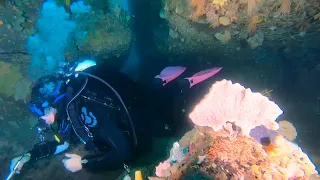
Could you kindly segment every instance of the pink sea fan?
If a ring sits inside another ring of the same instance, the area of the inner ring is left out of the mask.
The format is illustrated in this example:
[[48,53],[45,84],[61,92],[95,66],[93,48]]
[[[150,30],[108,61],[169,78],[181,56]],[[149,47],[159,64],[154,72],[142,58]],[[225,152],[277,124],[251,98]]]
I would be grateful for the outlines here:
[[193,123],[199,126],[207,126],[212,128],[216,131],[223,129],[227,122],[232,122],[236,125],[241,128],[243,135],[249,136],[250,130],[258,126],[263,125],[268,128],[276,131],[279,127],[275,121],[277,117],[283,113],[279,106],[264,96],[259,93],[253,93],[250,89],[246,89],[238,83],[233,84],[232,82],[224,79],[213,84],[208,93],[194,109],[189,116]]

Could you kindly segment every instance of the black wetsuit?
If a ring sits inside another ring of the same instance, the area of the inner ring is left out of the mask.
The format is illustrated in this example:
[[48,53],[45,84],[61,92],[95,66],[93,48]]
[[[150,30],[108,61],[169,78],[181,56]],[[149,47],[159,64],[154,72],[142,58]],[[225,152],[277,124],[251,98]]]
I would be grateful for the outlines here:
[[[169,136],[177,132],[177,128],[182,126],[180,122],[185,120],[183,112],[183,102],[179,96],[179,89],[170,89],[169,85],[167,89],[158,84],[151,86],[143,86],[135,82],[125,75],[112,68],[99,66],[90,68],[86,71],[99,77],[106,81],[118,92],[128,109],[131,116],[137,137],[137,146],[134,145],[132,129],[122,105],[116,96],[109,88],[99,81],[92,78],[88,77],[88,82],[81,94],[73,101],[76,114],[76,118],[70,116],[73,122],[77,121],[86,124],[93,136],[91,145],[87,145],[88,155],[81,158],[89,161],[83,165],[84,168],[95,171],[103,169],[112,169],[122,167],[124,163],[129,161],[146,151],[150,150],[152,137]],[[31,156],[31,160],[36,159],[54,154],[58,145],[64,144],[64,140],[70,140],[68,136],[59,143],[55,141],[49,142],[43,142],[33,148],[30,152]],[[61,126],[61,122],[66,122],[66,105],[69,100],[66,98],[57,105],[58,111],[56,120]],[[67,85],[73,89],[73,95],[76,94],[85,82],[85,76],[79,74],[79,77],[72,79]],[[70,134],[75,134],[73,128],[69,128]],[[87,115],[87,123],[84,122],[83,117]],[[82,113],[84,107],[87,114]]]

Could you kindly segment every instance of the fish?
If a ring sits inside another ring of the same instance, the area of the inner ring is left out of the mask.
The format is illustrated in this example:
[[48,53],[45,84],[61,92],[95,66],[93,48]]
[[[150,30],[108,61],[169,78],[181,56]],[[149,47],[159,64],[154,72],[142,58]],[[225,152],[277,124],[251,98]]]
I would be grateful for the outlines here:
[[160,74],[154,77],[157,78],[158,78],[162,80],[163,84],[164,87],[166,84],[180,76],[186,69],[186,67],[180,66],[170,66],[165,68],[160,72]]
[[221,71],[222,67],[216,67],[208,69],[207,69],[199,72],[190,77],[186,78],[184,78],[188,80],[190,84],[190,88],[199,83],[213,76],[219,72]]

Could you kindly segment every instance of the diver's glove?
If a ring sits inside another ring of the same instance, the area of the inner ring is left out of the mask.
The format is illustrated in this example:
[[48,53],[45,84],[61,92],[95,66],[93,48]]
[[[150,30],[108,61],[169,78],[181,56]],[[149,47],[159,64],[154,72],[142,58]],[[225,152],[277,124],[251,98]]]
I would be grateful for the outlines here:
[[[31,156],[30,153],[27,153],[21,156],[19,156],[11,160],[10,167],[10,172],[12,172],[13,170],[17,171],[15,173],[19,174],[20,172],[20,171],[25,163],[29,161]],[[15,168],[17,169],[14,169],[15,167],[17,164],[18,163],[19,163],[17,167]],[[20,164],[19,162],[20,160]]]
[[[62,161],[64,165],[64,166],[67,170],[72,172],[76,172],[82,169],[82,163],[84,163],[81,157],[82,156],[80,156],[76,154],[70,154],[66,153],[65,156],[68,157],[62,160]],[[68,158],[70,159],[67,159]]]

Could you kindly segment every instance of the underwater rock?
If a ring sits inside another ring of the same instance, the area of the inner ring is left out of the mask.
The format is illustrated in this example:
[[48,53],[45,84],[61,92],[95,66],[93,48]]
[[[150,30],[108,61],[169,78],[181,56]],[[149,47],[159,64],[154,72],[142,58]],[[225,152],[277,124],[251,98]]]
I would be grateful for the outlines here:
[[32,81],[26,78],[23,78],[23,79],[19,81],[16,85],[15,91],[14,98],[16,101],[21,100],[25,102],[26,103],[28,96],[31,95],[31,91]]
[[24,33],[22,32],[23,28],[21,25],[25,20],[24,16],[19,15],[22,13],[16,9],[4,8],[1,9],[0,20],[4,21],[2,26],[0,26],[0,35],[1,33],[0,40],[0,52],[17,52],[21,51],[21,52],[25,51],[25,43],[26,37]]
[[[131,31],[128,26],[123,24],[114,16],[110,14],[103,18],[99,19],[94,23],[88,27],[85,38],[77,38],[76,43],[78,48],[81,53],[88,54],[95,56],[107,54],[110,56],[122,54],[128,51],[130,46],[131,38]],[[81,36],[76,36],[79,37]]]
[[[215,43],[212,39],[212,33],[218,35],[219,39],[223,39],[220,33],[228,26],[232,23],[232,32],[242,32],[237,34],[232,34],[232,40],[228,46],[230,48],[225,50],[231,52],[237,48],[232,44],[237,40],[246,39],[250,34],[248,41],[252,49],[261,46],[265,40],[270,41],[278,40],[287,41],[294,39],[297,43],[309,33],[316,34],[320,24],[319,5],[317,0],[304,1],[276,0],[265,1],[247,0],[243,1],[211,0],[192,0],[188,1],[174,0],[163,0],[163,9],[161,12],[161,17],[166,20],[170,27],[179,28],[179,37],[185,40],[182,46],[179,42],[171,41],[164,42],[159,35],[158,40],[164,44],[158,43],[160,50],[164,51],[163,46],[170,47],[168,51],[174,53],[198,52],[208,51],[215,52],[221,45],[221,43]],[[300,37],[292,37],[291,34],[300,34]],[[248,53],[242,53],[247,55],[242,59],[247,59]],[[256,36],[254,34],[258,32],[262,32]],[[225,58],[231,58],[227,54]],[[304,48],[301,43],[301,48]],[[300,14],[306,14],[303,16]]]
[[19,17],[15,17],[13,22],[12,23],[14,30],[18,31],[22,31],[23,30],[23,26],[22,26],[26,21],[27,20],[23,17],[21,16]]
[[252,49],[254,49],[262,45],[264,40],[264,35],[261,31],[255,34],[255,35],[247,39],[247,41],[250,45]]
[[0,62],[0,77],[1,75],[0,82],[0,95],[7,97],[11,97],[14,95],[16,87],[16,85],[23,77],[21,73],[20,74],[19,66],[13,65],[12,64],[1,61]]

